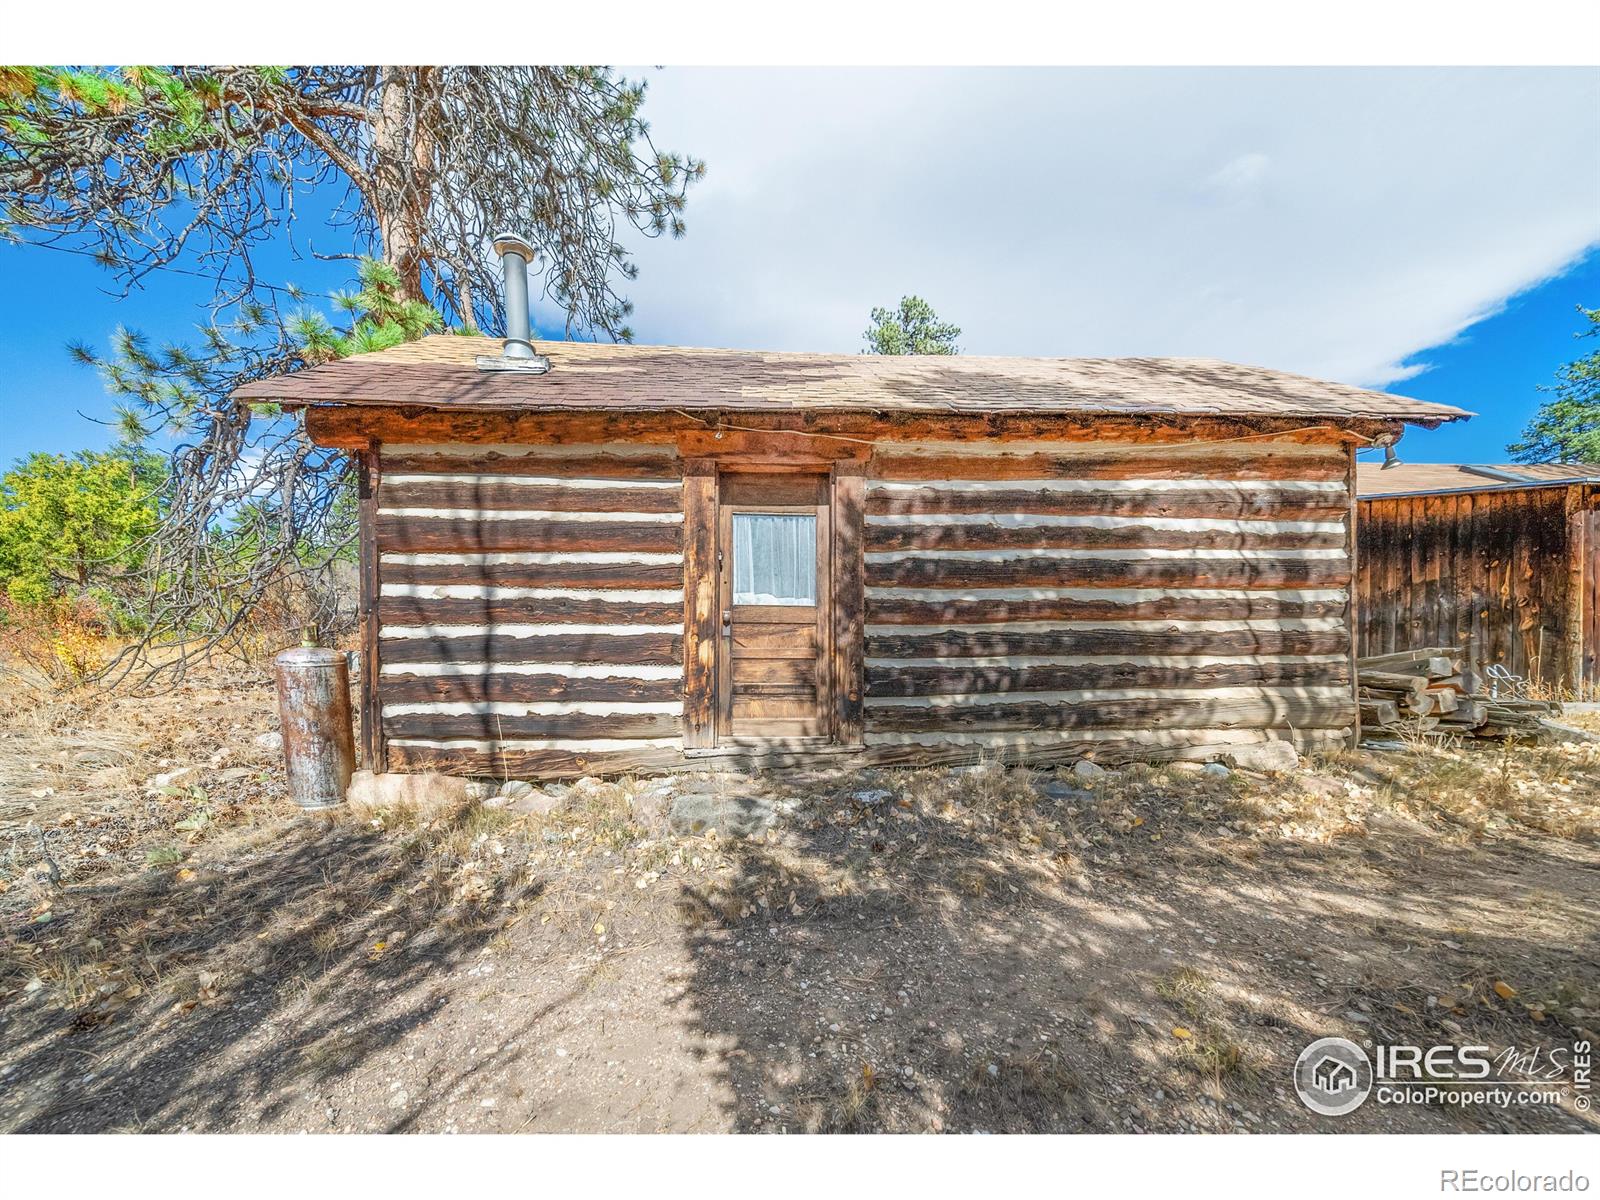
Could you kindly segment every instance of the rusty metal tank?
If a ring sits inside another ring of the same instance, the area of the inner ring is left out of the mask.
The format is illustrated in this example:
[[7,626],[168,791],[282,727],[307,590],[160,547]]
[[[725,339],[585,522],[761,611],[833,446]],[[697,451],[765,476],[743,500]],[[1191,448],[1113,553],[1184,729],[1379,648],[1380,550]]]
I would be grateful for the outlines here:
[[343,803],[355,764],[348,661],[345,653],[316,646],[314,637],[308,637],[307,644],[281,652],[275,659],[277,694],[290,797],[304,810],[324,809]]

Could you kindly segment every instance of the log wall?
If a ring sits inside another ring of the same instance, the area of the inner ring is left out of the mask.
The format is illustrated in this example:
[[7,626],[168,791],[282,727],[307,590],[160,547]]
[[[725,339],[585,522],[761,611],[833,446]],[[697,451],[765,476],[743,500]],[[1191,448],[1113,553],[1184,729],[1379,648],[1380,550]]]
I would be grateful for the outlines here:
[[1358,501],[1357,644],[1362,656],[1394,653],[1418,647],[1455,646],[1479,681],[1493,663],[1546,689],[1587,695],[1600,677],[1594,636],[1586,636],[1595,608],[1594,539],[1586,533],[1599,490],[1585,485],[1556,486],[1371,498]]
[[[859,433],[819,450],[816,433],[781,433],[801,450],[853,459],[833,499],[860,515],[848,561],[835,561],[836,588],[856,584],[849,626],[865,632],[839,648],[838,722],[860,763],[961,762],[984,756],[1031,762],[1209,757],[1239,743],[1285,738],[1304,748],[1343,744],[1352,736],[1350,450],[1343,438],[1292,431],[1279,440],[1185,436],[1186,428],[1134,429],[1090,441],[1077,431],[1015,438],[951,426],[951,441],[899,431],[866,449]],[[709,557],[683,524],[698,473],[718,468],[701,454],[735,452],[700,428],[640,430],[634,440],[507,444],[478,429],[451,444],[383,440],[373,509],[380,765],[517,778],[685,767],[715,753],[684,703],[685,561]],[[771,435],[744,433],[736,451],[758,453]]]
[[1343,743],[1355,720],[1350,680],[1348,451],[1339,446],[1247,442],[1178,446],[1083,442],[1071,444],[907,445],[876,451],[866,494],[866,739],[876,761],[949,760],[983,751],[1020,759],[1190,757],[1241,742],[1288,737],[1303,746]]
[[385,447],[375,524],[379,559],[379,704],[389,767],[531,777],[669,766],[681,756],[683,611],[682,486],[676,454],[669,448],[625,444],[548,446],[396,445]]

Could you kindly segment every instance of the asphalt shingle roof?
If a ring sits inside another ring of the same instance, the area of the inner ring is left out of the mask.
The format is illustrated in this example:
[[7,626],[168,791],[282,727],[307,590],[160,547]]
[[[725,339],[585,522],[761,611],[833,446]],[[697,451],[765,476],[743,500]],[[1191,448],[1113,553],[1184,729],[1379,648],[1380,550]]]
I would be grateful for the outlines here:
[[1357,493],[1363,497],[1439,492],[1500,490],[1586,481],[1600,481],[1600,463],[1471,465],[1467,464],[1401,464],[1385,469],[1378,463],[1359,462],[1357,466]]
[[623,410],[855,411],[987,414],[997,412],[1274,416],[1328,420],[1398,420],[1431,425],[1472,415],[1456,408],[1268,369],[1207,359],[842,355],[543,341],[535,345],[552,363],[546,375],[479,370],[477,356],[500,354],[500,339],[436,334],[412,343],[250,383],[233,394],[241,399],[287,405],[409,405],[450,409],[530,411]]

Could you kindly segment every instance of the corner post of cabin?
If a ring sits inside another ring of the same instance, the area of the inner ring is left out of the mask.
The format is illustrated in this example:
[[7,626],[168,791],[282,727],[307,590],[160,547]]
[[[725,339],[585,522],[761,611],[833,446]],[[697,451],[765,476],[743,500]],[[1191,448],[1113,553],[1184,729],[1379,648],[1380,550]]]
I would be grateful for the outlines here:
[[857,460],[835,462],[831,469],[833,635],[832,639],[833,683],[835,706],[834,736],[837,744],[853,748],[864,743],[864,693],[865,589],[864,570],[865,506],[865,463]]
[[1590,587],[1590,571],[1586,565],[1590,557],[1586,534],[1585,497],[1587,485],[1578,484],[1565,487],[1565,533],[1567,556],[1567,589],[1565,609],[1562,615],[1565,683],[1575,699],[1583,699],[1585,667],[1585,599]]
[[716,744],[716,688],[718,575],[717,552],[717,477],[715,460],[708,458],[685,458],[682,475],[684,620],[682,645],[683,665],[683,745],[685,750],[708,749]]
[[1354,441],[1348,445],[1346,540],[1347,568],[1346,599],[1344,613],[1349,639],[1349,689],[1353,715],[1350,748],[1360,746],[1361,732],[1358,668],[1357,663],[1358,656],[1359,618],[1357,603],[1359,570],[1357,536],[1358,493],[1357,480],[1357,454],[1359,443]]
[[376,512],[381,475],[379,442],[374,438],[355,453],[358,477],[358,541],[360,562],[358,609],[360,648],[359,699],[362,763],[369,771],[382,772],[387,770],[386,751],[382,729],[378,682],[381,669],[379,647],[380,624],[379,601],[381,586],[379,549],[376,543]]

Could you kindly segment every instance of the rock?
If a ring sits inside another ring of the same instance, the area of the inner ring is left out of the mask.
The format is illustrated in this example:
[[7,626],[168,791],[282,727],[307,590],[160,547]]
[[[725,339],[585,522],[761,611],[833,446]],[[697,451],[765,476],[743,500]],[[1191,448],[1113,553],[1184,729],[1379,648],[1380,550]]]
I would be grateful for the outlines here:
[[668,828],[668,809],[677,786],[672,780],[657,780],[643,787],[629,798],[631,811],[634,821],[653,833],[660,834]]
[[241,767],[223,769],[217,776],[219,782],[226,783],[248,778],[257,773],[255,768]]
[[273,752],[277,752],[283,750],[283,735],[277,731],[269,731],[258,735],[253,740],[255,745],[261,749]]
[[1301,789],[1310,795],[1321,798],[1341,797],[1347,794],[1343,783],[1322,776],[1307,774],[1297,779]]
[[147,789],[158,792],[168,787],[176,785],[194,775],[197,769],[192,766],[185,766],[174,770],[154,775],[146,781]]
[[990,761],[981,761],[976,763],[951,767],[947,772],[949,776],[956,778],[987,775],[1004,769],[1000,764]]
[[1093,793],[1080,787],[1075,786],[1063,780],[1056,779],[1048,781],[1039,786],[1038,790],[1041,795],[1054,801],[1078,801],[1092,799]]
[[481,802],[482,806],[487,809],[499,809],[506,808],[510,802],[502,795],[498,795],[487,798]]
[[1106,769],[1088,760],[1079,760],[1072,768],[1073,775],[1080,780],[1089,781],[1100,779],[1108,774]]
[[697,834],[712,829],[725,836],[746,837],[762,833],[773,826],[776,815],[770,801],[762,795],[736,791],[694,791],[677,796],[672,803],[668,819],[669,828],[676,834]]
[[852,793],[851,798],[859,807],[876,807],[892,799],[893,793],[886,789],[870,789]]
[[1600,743],[1600,735],[1546,718],[1537,718],[1540,731],[1546,740],[1567,743]]
[[1230,777],[1233,771],[1223,763],[1207,763],[1200,767],[1199,772],[1202,777],[1216,779],[1225,779]]
[[1230,760],[1235,768],[1258,771],[1271,774],[1297,770],[1299,766],[1299,755],[1288,741],[1274,740],[1264,742],[1243,744],[1231,748],[1225,757]]
[[380,808],[413,807],[422,812],[437,812],[461,807],[471,801],[469,780],[430,772],[413,774],[391,773],[376,774],[362,769],[354,774],[346,794],[346,801],[353,805]]
[[502,784],[497,795],[509,801],[519,800],[532,794],[535,790],[534,785],[528,781],[518,780],[509,780]]
[[494,785],[480,781],[466,781],[465,792],[468,801],[480,802],[490,797],[494,792]]
[[561,806],[564,796],[530,788],[528,792],[515,799],[505,802],[509,811],[522,815],[544,815]]

